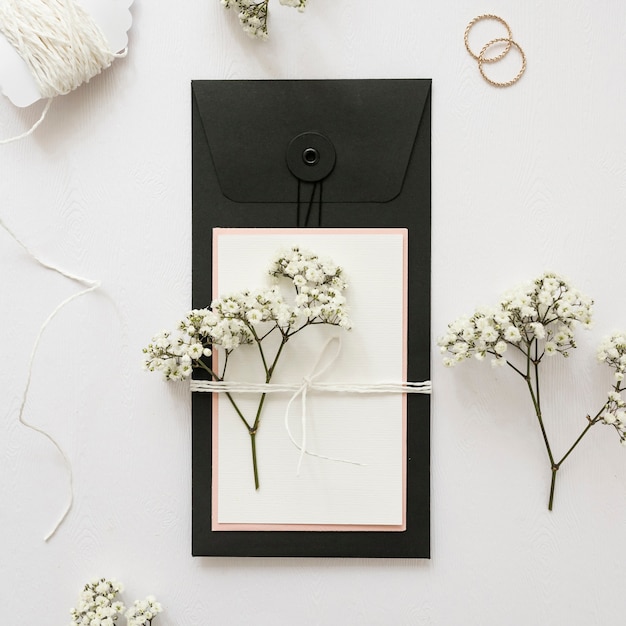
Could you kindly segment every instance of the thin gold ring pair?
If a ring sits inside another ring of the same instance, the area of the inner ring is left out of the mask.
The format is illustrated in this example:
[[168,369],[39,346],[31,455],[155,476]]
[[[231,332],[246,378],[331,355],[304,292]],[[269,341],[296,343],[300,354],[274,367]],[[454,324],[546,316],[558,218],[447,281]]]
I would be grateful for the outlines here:
[[[474,18],[467,26],[464,35],[464,40],[465,46],[468,52],[478,63],[478,67],[481,74],[486,81],[492,85],[498,87],[507,87],[512,85],[518,81],[524,73],[526,68],[526,56],[520,45],[512,39],[512,32],[510,27],[507,22],[500,17],[492,14],[485,14]],[[519,51],[522,61],[522,65],[520,70],[514,78],[508,81],[502,82],[495,81],[487,76],[484,70],[483,64],[494,63],[505,57],[512,47],[514,47]],[[477,22],[485,19],[494,20],[502,24],[505,28],[507,32],[507,37],[502,37],[493,39],[486,43],[478,54],[473,51],[469,44],[469,33],[472,28]],[[506,44],[501,52],[494,56],[485,56],[492,46],[503,43],[501,44]]]

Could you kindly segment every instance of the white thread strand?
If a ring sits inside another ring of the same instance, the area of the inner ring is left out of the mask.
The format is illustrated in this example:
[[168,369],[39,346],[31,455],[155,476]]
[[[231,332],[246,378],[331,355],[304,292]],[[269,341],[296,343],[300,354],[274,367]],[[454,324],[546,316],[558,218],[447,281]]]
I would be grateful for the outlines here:
[[[300,384],[268,383],[252,383],[233,381],[190,380],[190,388],[191,392],[206,392],[225,393],[229,392],[248,393],[292,393],[285,411],[285,428],[291,441],[300,452],[297,470],[299,476],[303,458],[305,454],[328,460],[358,465],[364,464],[354,461],[321,455],[306,450],[307,436],[307,422],[306,403],[308,391],[315,391],[348,394],[386,394],[413,393],[430,395],[432,391],[431,381],[415,382],[338,383],[323,383],[314,381],[320,376],[332,365],[338,356],[341,348],[341,341],[339,337],[332,337],[323,347],[309,375],[303,379]],[[301,396],[301,414],[302,436],[300,444],[295,441],[289,426],[289,415],[292,404]],[[338,345],[327,363],[322,369],[318,371],[319,364],[333,341]]]
[[55,438],[44,430],[26,421],[24,414],[32,377],[33,364],[38,350],[41,338],[46,328],[55,316],[67,305],[74,300],[99,288],[101,282],[87,279],[63,270],[40,259],[8,228],[0,218],[0,225],[25,251],[31,257],[44,268],[54,271],[74,281],[87,285],[86,288],[66,298],[50,313],[41,326],[37,334],[29,359],[26,383],[22,396],[17,419],[26,427],[42,435],[52,443],[63,459],[68,473],[69,485],[69,496],[68,503],[59,519],[53,528],[44,538],[46,542],[54,535],[66,518],[72,508],[74,499],[73,472],[70,460]]
[[30,129],[19,135],[6,139],[0,140],[0,145],[8,144],[25,138],[32,134],[40,125],[44,120],[50,108],[52,101],[51,97],[47,101],[42,113],[40,117],[33,125]]
[[[335,383],[309,382],[308,388],[314,391],[351,394],[385,394],[404,393],[431,394],[431,381],[421,382],[389,382],[355,383]],[[302,383],[254,383],[231,381],[190,380],[190,388],[191,392],[222,393],[230,392],[247,393],[294,393],[302,387]]]
[[53,97],[69,93],[110,66],[114,59],[126,56],[127,50],[117,53],[112,52],[102,31],[92,17],[74,0],[5,0],[0,6],[0,31],[27,65],[42,97],[49,99],[40,118],[26,133],[0,142],[4,144],[21,139],[31,134],[44,121]]
[[[307,415],[306,408],[307,395],[312,383],[324,373],[332,365],[339,355],[341,347],[341,339],[336,336],[330,338],[325,344],[312,368],[308,377],[304,377],[300,389],[293,395],[286,408],[285,415],[285,427],[289,437],[292,442],[300,451],[296,474],[299,477],[304,456],[307,452],[306,448],[307,444]],[[299,395],[302,397],[301,406],[301,424],[302,436],[300,446],[296,442],[289,427],[289,412],[291,404]],[[327,362],[325,366],[318,370],[324,355],[332,343],[336,345],[335,351]],[[334,459],[309,452],[311,455],[330,460],[355,464],[359,465],[361,464],[343,459]]]

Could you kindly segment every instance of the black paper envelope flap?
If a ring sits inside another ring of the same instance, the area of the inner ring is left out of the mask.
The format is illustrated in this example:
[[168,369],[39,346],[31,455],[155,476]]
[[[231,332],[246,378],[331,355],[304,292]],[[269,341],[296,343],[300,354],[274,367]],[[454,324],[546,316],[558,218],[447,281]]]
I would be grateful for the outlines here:
[[203,81],[193,82],[193,90],[222,193],[231,201],[257,203],[295,202],[298,182],[287,165],[287,150],[292,140],[300,134],[310,132],[321,134],[331,142],[336,154],[335,166],[324,180],[324,202],[388,202],[400,193],[418,133],[423,111],[430,89],[430,81],[402,80],[366,80]]

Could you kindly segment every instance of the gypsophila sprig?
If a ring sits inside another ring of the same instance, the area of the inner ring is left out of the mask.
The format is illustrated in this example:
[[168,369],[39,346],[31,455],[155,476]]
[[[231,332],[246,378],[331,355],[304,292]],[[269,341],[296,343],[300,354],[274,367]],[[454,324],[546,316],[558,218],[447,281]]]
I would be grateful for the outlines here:
[[626,403],[622,397],[624,375],[626,371],[626,333],[616,332],[602,341],[597,352],[597,358],[602,363],[606,363],[613,371],[613,388],[607,393],[607,401],[600,414],[600,418],[604,423],[613,427],[618,433],[622,445],[626,446]]
[[139,600],[135,601],[134,605],[126,611],[125,616],[127,619],[127,626],[149,626],[154,618],[163,610],[161,605],[154,596],[149,596],[144,600]]
[[[229,360],[233,352],[242,346],[252,346],[259,355],[265,374],[265,384],[270,382],[284,347],[290,339],[307,327],[323,324],[349,330],[352,326],[344,293],[348,286],[344,278],[342,269],[331,260],[295,246],[276,255],[267,271],[276,283],[268,287],[227,294],[213,301],[208,308],[191,310],[178,325],[178,335],[174,336],[168,331],[162,331],[154,336],[151,342],[143,351],[146,356],[144,365],[147,370],[161,373],[166,380],[178,381],[188,379],[194,370],[201,370],[213,381],[224,381]],[[255,415],[246,419],[231,393],[227,391],[226,395],[250,437],[255,488],[259,488],[256,448],[256,439],[266,394],[261,394]],[[216,349],[223,351],[220,372],[214,371],[208,359]],[[280,288],[279,281],[290,283],[290,297],[286,300]]]
[[345,307],[346,299],[343,292],[347,286],[342,276],[342,269],[329,260],[320,259],[317,255],[295,248],[279,256],[272,265],[269,271],[271,275],[277,278],[284,277],[291,279],[296,292],[295,301],[295,306],[292,313],[294,322],[313,324],[330,324],[339,326],[348,329],[352,326]]
[[473,357],[481,361],[490,354],[492,366],[500,366],[506,363],[505,353],[510,346],[521,348],[541,345],[541,352],[537,354],[537,359],[559,353],[566,357],[575,346],[574,333],[576,325],[581,324],[586,328],[591,327],[593,302],[571,286],[562,278],[552,273],[545,273],[541,277],[506,294],[496,308],[480,308],[470,317],[463,317],[449,325],[447,334],[437,341],[442,353],[452,355],[444,357],[444,364],[449,367]]
[[[124,604],[116,598],[123,590],[123,584],[113,579],[99,578],[87,583],[82,590],[77,607],[70,610],[72,617],[71,626],[113,626],[125,610]],[[144,600],[138,600],[125,614],[127,621],[127,626],[149,626],[158,613],[163,611],[161,604],[153,596],[149,596]]]
[[626,446],[626,402],[621,398],[622,383],[626,369],[626,336],[617,332],[604,341],[598,351],[598,359],[614,369],[614,383],[605,403],[593,416],[587,414],[585,428],[559,460],[555,457],[550,444],[541,407],[540,382],[540,368],[543,358],[560,354],[565,357],[576,347],[575,332],[578,326],[588,329],[592,324],[593,301],[574,288],[563,278],[553,273],[545,273],[539,278],[508,293],[495,308],[481,308],[469,317],[463,317],[450,324],[446,333],[438,341],[445,365],[451,367],[472,358],[483,361],[488,355],[493,366],[507,365],[524,380],[530,395],[550,463],[551,481],[548,508],[552,511],[557,472],[593,425],[601,423],[613,426],[618,433],[622,443]]
[[80,595],[77,607],[71,609],[72,621],[70,626],[112,626],[124,610],[124,604],[117,600],[117,596],[123,589],[122,584],[114,580],[102,578],[87,583]]
[[[238,17],[243,30],[248,36],[265,40],[268,36],[267,21],[268,23],[268,8],[269,0],[253,1],[255,0],[220,0],[221,4],[227,9],[234,8],[238,13]],[[305,9],[307,0],[280,0],[280,4],[285,6],[297,8],[301,13]]]

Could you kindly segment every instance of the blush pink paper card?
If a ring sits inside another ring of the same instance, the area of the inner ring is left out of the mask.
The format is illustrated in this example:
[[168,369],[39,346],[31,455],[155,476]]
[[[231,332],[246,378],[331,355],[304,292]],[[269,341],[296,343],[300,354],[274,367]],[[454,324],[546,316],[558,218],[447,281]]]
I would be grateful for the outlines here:
[[[406,394],[370,394],[308,391],[306,415],[307,451],[342,461],[304,455],[298,475],[299,450],[290,439],[285,427],[285,410],[293,393],[267,394],[256,442],[260,488],[254,489],[249,434],[224,394],[213,394],[213,466],[212,483],[213,531],[280,530],[403,531],[406,527]],[[282,353],[271,382],[300,384],[321,357],[324,364],[331,355],[320,355],[329,339],[336,336],[341,342],[340,354],[318,380],[329,383],[373,383],[406,381],[407,230],[401,229],[258,229],[213,229],[213,281],[215,298],[244,289],[252,290],[273,284],[267,270],[277,252],[297,246],[332,260],[342,268],[349,286],[345,292],[353,327],[350,331],[331,325],[312,325],[290,339]],[[264,374],[256,346],[240,346],[230,356],[226,381],[264,382]],[[258,402],[257,394],[234,394],[242,413],[253,418]],[[291,405],[289,425],[296,442],[302,439],[300,400]],[[280,278],[279,284],[290,287],[289,281]],[[293,295],[284,289],[287,300]]]

